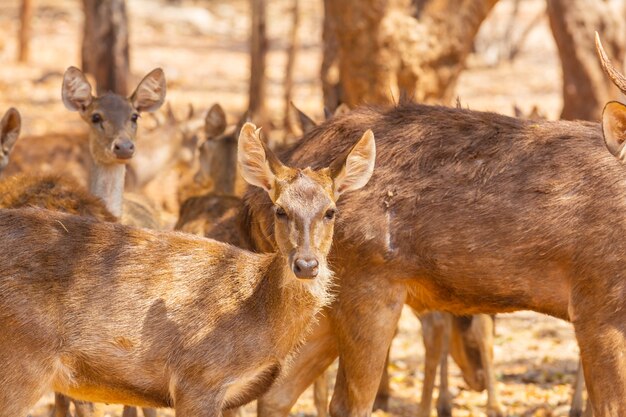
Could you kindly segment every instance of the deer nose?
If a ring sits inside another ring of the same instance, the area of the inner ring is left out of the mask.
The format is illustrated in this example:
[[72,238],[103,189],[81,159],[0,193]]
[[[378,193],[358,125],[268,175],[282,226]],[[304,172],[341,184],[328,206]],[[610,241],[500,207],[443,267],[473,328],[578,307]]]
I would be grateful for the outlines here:
[[113,151],[115,155],[118,159],[129,159],[133,157],[135,149],[135,146],[133,142],[127,139],[118,140],[114,141]]
[[294,263],[294,271],[295,275],[299,278],[314,278],[318,275],[319,265],[317,259],[310,257],[311,258],[306,258],[297,258]]

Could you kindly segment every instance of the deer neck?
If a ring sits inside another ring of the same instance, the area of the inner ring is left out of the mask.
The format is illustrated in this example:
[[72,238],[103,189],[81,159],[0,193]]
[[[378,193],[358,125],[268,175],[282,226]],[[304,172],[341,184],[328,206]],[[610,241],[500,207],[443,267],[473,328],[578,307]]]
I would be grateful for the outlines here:
[[119,219],[122,214],[122,205],[126,166],[123,164],[112,164],[106,165],[94,163],[91,170],[90,187],[90,192],[104,201],[107,208],[111,213]]
[[266,307],[267,311],[276,311],[275,317],[281,317],[274,327],[273,338],[278,347],[282,347],[288,350],[298,343],[307,332],[314,320],[314,316],[324,307],[332,301],[333,297],[331,291],[332,274],[329,269],[323,268],[315,279],[307,280],[301,280],[295,277],[286,258],[276,253],[265,282],[271,282],[269,290],[273,297],[266,297],[267,303]]

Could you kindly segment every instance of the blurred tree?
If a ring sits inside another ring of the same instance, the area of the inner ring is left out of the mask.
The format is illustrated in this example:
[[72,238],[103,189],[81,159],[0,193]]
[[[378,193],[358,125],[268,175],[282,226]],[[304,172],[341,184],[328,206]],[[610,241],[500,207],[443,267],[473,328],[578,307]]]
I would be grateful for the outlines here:
[[611,2],[603,1],[573,0],[547,0],[547,7],[550,24],[558,49],[561,60],[563,77],[563,109],[560,118],[569,119],[599,120],[605,103],[619,97],[619,92],[603,72],[595,51],[594,31],[598,31],[609,56],[614,59],[617,67],[621,68],[620,61],[626,54],[625,25],[621,11],[615,10]]
[[293,75],[298,47],[299,7],[299,0],[292,0],[293,4],[291,12],[292,16],[292,24],[289,39],[289,43],[287,51],[287,60],[285,69],[284,92],[284,125],[287,132],[292,132],[294,131],[290,116],[292,113],[290,110],[290,102],[292,101]]
[[[394,97],[398,97],[400,91],[420,102],[449,102],[453,96],[456,83],[467,56],[472,50],[474,38],[481,24],[498,0],[347,0],[339,1],[325,0],[324,61],[322,67],[322,79],[324,86],[325,104],[331,111],[339,100],[351,106],[365,102],[374,103],[392,102]],[[337,97],[333,104],[333,93]]]
[[323,43],[323,54],[321,68],[321,75],[324,103],[324,107],[332,112],[336,109],[338,105],[344,102],[339,73],[339,46],[335,26],[335,20],[332,15],[330,9],[330,3],[334,0],[324,0],[325,18],[324,16],[322,37]]
[[252,20],[250,53],[251,57],[250,67],[251,71],[249,91],[249,105],[248,109],[250,117],[254,120],[265,120],[266,73],[265,75],[266,57],[268,45],[266,33],[266,0],[251,0]]
[[82,48],[82,63],[83,71],[93,75],[96,80],[98,96],[109,91],[127,96],[127,82],[129,75],[129,44],[127,14],[125,0],[83,0],[84,13],[85,17],[84,24],[84,32]]
[[30,47],[30,43],[32,32],[32,21],[34,5],[33,4],[33,0],[22,0],[21,4],[20,13],[19,47],[18,48],[18,62],[27,62],[29,58]]

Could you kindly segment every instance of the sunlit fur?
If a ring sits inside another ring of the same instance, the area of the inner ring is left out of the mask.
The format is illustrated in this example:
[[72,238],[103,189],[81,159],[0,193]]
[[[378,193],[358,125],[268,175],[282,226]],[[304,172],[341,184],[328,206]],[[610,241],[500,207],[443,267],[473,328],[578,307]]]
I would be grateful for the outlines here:
[[[182,233],[150,231],[42,210],[0,210],[0,239],[7,248],[0,253],[0,333],[15,336],[0,339],[0,385],[13,388],[0,391],[0,417],[24,415],[45,389],[52,389],[77,399],[155,407],[175,407],[177,415],[219,416],[222,409],[241,405],[257,397],[270,386],[320,310],[331,301],[331,274],[325,260],[331,245],[332,225],[319,243],[320,269],[315,279],[302,280],[293,275],[286,247],[268,255],[248,252],[227,244]],[[273,174],[272,196],[295,213],[300,213],[297,204],[318,204],[313,199],[332,204],[336,187],[328,168],[317,171],[295,169],[283,166]]]
[[[340,288],[331,313],[335,332],[323,339],[309,341],[302,349],[309,361],[295,361],[303,368],[290,370],[290,378],[334,359],[315,353],[336,342],[342,359],[331,409],[335,416],[355,416],[369,413],[386,355],[404,301],[419,311],[443,310],[461,314],[490,313],[529,309],[574,322],[595,411],[601,416],[626,415],[626,327],[626,270],[623,263],[626,256],[626,170],[622,163],[607,151],[599,123],[577,122],[525,121],[492,113],[417,104],[403,104],[396,107],[366,107],[331,120],[309,131],[284,159],[295,166],[323,167],[350,145],[350,138],[357,138],[366,127],[375,133],[378,153],[374,174],[366,187],[338,201],[338,218],[330,261]],[[266,195],[255,191],[246,197],[249,221],[266,239],[259,239],[258,246],[269,246],[274,215]]]

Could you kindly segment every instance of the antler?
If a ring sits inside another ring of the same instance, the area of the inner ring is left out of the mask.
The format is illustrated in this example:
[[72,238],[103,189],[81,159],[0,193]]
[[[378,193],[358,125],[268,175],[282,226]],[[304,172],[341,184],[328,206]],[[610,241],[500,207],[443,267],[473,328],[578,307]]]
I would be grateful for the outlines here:
[[622,93],[626,94],[626,77],[619,72],[613,65],[607,55],[602,45],[598,32],[595,32],[595,39],[596,49],[601,62],[602,67],[605,72],[609,77],[614,84],[622,91]]

